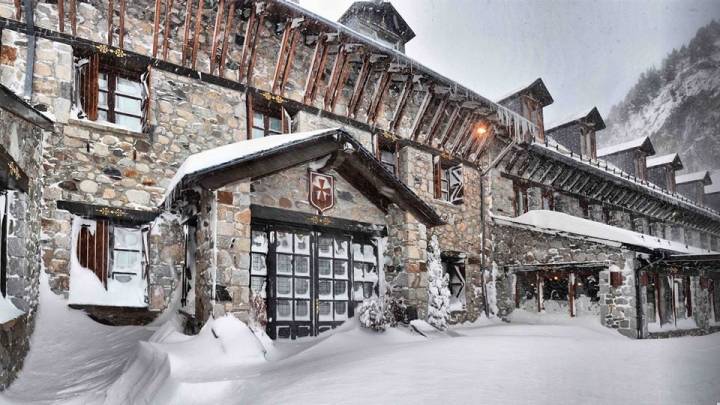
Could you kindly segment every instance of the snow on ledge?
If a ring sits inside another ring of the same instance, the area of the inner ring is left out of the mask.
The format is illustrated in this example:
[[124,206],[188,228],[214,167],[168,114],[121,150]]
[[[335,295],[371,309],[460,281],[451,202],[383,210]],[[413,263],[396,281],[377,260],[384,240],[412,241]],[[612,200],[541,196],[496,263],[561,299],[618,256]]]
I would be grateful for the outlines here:
[[4,297],[0,293],[0,324],[2,324],[17,318],[25,313],[13,305],[9,298]]
[[167,201],[175,188],[182,180],[185,176],[254,154],[274,149],[287,144],[304,140],[323,134],[338,130],[340,128],[326,128],[318,130],[291,134],[276,135],[233,143],[207,150],[191,155],[185,160],[169,183],[162,201]]
[[562,232],[591,238],[602,241],[641,247],[653,250],[662,250],[690,254],[702,254],[711,253],[711,251],[632,231],[559,212],[544,210],[532,210],[516,218],[494,215],[494,219],[513,224],[517,224],[540,228],[553,232]]

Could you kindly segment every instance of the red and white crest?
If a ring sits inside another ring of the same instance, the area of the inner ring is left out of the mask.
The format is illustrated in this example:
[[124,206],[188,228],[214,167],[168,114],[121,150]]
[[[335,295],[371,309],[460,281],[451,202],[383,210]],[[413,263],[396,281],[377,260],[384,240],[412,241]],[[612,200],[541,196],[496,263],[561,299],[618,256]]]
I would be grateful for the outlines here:
[[333,176],[311,171],[310,170],[309,181],[309,201],[312,206],[318,209],[321,213],[333,207],[334,205],[334,180]]

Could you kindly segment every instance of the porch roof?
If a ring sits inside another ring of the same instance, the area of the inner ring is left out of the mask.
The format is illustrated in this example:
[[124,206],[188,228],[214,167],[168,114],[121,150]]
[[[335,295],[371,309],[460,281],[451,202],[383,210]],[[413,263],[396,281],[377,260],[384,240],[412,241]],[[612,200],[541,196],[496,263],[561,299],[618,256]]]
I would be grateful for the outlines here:
[[178,170],[167,188],[162,205],[168,208],[181,197],[183,191],[198,186],[211,190],[217,189],[225,185],[245,179],[261,178],[295,166],[315,161],[327,157],[319,171],[334,170],[344,178],[374,204],[385,210],[391,202],[397,204],[400,208],[413,214],[419,221],[428,226],[444,225],[443,221],[435,210],[383,166],[375,157],[347,132],[338,128],[333,128],[307,132],[272,136],[234,143],[205,151],[189,156]]
[[664,265],[677,268],[691,268],[697,270],[703,270],[716,272],[720,272],[720,253],[712,252],[713,253],[697,254],[687,254],[673,255],[664,258],[653,263],[653,267],[656,267]]
[[716,253],[710,251],[690,246],[680,243],[640,233],[558,212],[545,210],[533,210],[515,218],[496,216],[494,218],[496,222],[523,226],[540,231],[567,235],[571,237],[585,238],[596,242],[618,246],[625,246],[637,251],[650,252],[662,252],[692,254],[699,254]]

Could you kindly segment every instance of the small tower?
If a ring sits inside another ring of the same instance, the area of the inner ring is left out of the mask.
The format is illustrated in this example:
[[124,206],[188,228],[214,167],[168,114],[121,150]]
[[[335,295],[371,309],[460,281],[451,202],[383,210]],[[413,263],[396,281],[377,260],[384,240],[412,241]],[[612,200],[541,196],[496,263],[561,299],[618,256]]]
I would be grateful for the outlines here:
[[405,44],[415,37],[415,33],[413,31],[392,4],[387,1],[375,0],[373,1],[356,1],[346,10],[339,20],[340,23],[352,29],[377,41],[404,53],[405,51]]

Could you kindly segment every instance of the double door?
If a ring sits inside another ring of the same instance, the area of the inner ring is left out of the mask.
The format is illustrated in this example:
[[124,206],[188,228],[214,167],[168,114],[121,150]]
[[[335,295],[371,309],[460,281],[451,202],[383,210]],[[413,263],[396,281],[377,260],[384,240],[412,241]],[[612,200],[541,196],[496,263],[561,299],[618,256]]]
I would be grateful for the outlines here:
[[251,288],[254,294],[263,294],[266,298],[268,333],[272,338],[294,338],[312,336],[335,327],[354,315],[354,306],[377,291],[377,246],[369,236],[350,234],[319,228],[305,228],[271,224],[254,224],[252,234]]

